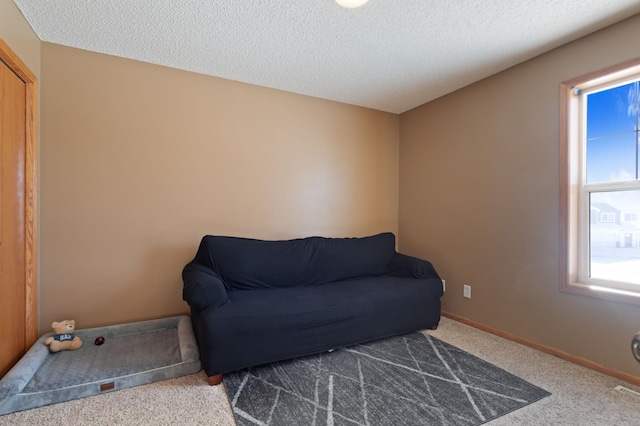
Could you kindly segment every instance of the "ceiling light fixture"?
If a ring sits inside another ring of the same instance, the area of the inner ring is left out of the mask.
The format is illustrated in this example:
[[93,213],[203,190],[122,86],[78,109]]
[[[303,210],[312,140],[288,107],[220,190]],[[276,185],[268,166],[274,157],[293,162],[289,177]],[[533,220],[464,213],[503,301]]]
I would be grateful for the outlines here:
[[335,0],[337,4],[345,8],[349,8],[350,9],[359,7],[365,4],[368,0]]

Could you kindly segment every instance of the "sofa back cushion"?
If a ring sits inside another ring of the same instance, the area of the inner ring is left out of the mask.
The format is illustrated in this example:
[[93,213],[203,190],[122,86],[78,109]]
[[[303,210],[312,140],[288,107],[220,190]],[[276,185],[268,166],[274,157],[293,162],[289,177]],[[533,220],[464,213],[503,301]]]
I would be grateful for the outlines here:
[[205,240],[214,266],[230,289],[248,289],[315,285],[360,277],[384,274],[395,253],[395,237],[391,232],[376,235],[362,238],[335,238],[313,237],[292,240],[270,241],[233,237],[215,236],[206,236]]

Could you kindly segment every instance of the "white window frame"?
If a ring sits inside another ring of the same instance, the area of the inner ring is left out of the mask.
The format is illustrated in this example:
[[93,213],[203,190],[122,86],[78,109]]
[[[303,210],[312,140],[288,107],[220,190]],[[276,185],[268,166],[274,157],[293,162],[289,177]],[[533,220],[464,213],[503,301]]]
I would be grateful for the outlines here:
[[588,250],[590,222],[589,193],[604,190],[625,190],[640,189],[640,181],[609,182],[594,184],[586,184],[585,172],[586,158],[582,151],[586,129],[584,93],[613,87],[635,81],[640,80],[640,58],[565,81],[561,83],[561,141],[560,164],[561,168],[560,213],[561,217],[560,236],[561,257],[560,262],[560,291],[640,305],[640,287],[632,284],[595,279],[588,276],[589,258]]

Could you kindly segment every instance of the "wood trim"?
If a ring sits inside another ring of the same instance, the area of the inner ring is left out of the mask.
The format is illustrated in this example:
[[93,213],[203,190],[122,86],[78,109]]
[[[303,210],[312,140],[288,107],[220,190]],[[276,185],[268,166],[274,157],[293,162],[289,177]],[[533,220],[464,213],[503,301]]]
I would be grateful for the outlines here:
[[25,339],[28,348],[37,340],[37,212],[37,201],[38,117],[38,82],[36,77],[23,62],[0,37],[0,59],[21,79],[26,83],[26,136],[25,159],[25,280],[26,290]]
[[589,369],[615,378],[640,387],[640,377],[634,376],[602,365],[557,349],[528,340],[507,332],[502,331],[451,313],[442,311],[442,316],[509,340],[557,357]]
[[571,216],[572,212],[570,194],[569,188],[571,171],[569,162],[571,157],[570,152],[569,120],[570,116],[568,107],[570,86],[566,82],[561,84],[560,101],[560,167],[560,228],[559,232],[560,242],[560,275],[561,290],[565,290],[568,286],[575,278],[575,260],[573,254],[575,252],[571,242],[575,239],[571,234],[572,227]]
[[609,66],[599,70],[593,71],[577,77],[567,80],[562,83],[570,87],[573,87],[592,80],[612,74],[616,73],[629,68],[640,66],[640,58],[634,58],[624,62]]

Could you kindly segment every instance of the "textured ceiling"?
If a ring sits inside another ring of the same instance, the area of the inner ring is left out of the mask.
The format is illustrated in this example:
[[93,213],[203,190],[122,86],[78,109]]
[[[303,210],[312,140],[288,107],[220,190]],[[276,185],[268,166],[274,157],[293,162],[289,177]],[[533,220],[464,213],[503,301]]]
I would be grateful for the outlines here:
[[400,113],[486,77],[563,44],[640,12],[640,0],[371,0],[359,9],[344,9],[329,0],[13,0],[41,40],[277,89],[396,113]]

